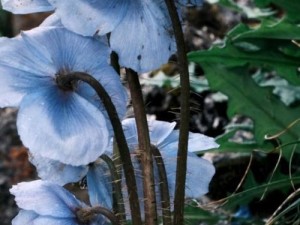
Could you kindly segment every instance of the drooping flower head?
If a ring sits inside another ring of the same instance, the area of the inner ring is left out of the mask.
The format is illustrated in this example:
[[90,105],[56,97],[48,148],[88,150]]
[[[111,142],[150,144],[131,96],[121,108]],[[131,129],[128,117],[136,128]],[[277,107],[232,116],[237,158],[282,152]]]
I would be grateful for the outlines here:
[[93,89],[84,82],[73,82],[66,86],[62,86],[58,81],[61,76],[67,76],[72,72],[82,72],[93,76],[102,84],[110,96],[118,112],[120,119],[124,116],[126,109],[126,95],[118,75],[114,71],[108,64],[110,50],[107,45],[95,39],[81,36],[62,28],[40,27],[27,32],[23,32],[20,36],[10,39],[4,38],[0,40],[0,107],[19,107],[17,122],[18,132],[24,145],[28,147],[33,154],[38,154],[44,157],[72,165],[86,165],[95,160],[105,151],[111,136],[110,125],[107,114],[100,100]]
[[[176,50],[173,31],[167,8],[163,0],[103,0],[99,1],[89,0],[36,0],[32,1],[24,0],[2,0],[4,9],[8,10],[14,13],[23,13],[55,10],[56,17],[60,18],[63,25],[74,32],[87,36],[110,34],[110,46],[119,56],[119,62],[121,66],[131,68],[138,72],[146,72],[157,68],[161,65],[167,62],[169,58]],[[201,4],[203,0],[176,0],[178,8],[189,3],[197,5]]]
[[85,217],[85,222],[80,216],[83,211],[87,212],[90,208],[84,203],[76,199],[75,196],[70,193],[59,185],[45,181],[38,180],[36,181],[19,183],[19,184],[12,187],[10,191],[15,197],[16,203],[21,209],[17,216],[12,221],[12,225],[28,225],[30,224],[39,225],[100,225],[107,224],[107,220],[101,216],[98,216],[92,213],[88,216]]

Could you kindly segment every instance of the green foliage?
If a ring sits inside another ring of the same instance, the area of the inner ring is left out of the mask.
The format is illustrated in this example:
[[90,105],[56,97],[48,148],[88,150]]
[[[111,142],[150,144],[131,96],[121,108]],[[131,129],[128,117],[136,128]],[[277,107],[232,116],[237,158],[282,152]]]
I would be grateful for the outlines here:
[[[257,18],[249,24],[240,23],[229,32],[223,42],[216,44],[208,50],[192,52],[188,54],[189,60],[201,66],[204,71],[211,90],[225,94],[228,98],[228,104],[227,115],[231,118],[237,115],[241,115],[251,118],[253,124],[237,124],[226,127],[225,133],[217,138],[217,142],[221,145],[217,152],[235,152],[243,154],[249,154],[255,150],[263,151],[267,154],[271,151],[281,151],[286,160],[290,161],[294,155],[300,153],[299,143],[300,135],[300,36],[299,24],[300,20],[300,1],[290,0],[254,0],[254,7],[242,6],[231,0],[215,0],[211,3],[217,3],[232,10],[246,14],[250,18]],[[296,185],[300,184],[299,174],[286,175],[276,171],[269,179],[262,183],[257,183],[250,170],[243,185],[243,191],[230,196],[226,200],[226,207],[232,210],[241,205],[246,205],[255,199],[259,199],[267,193],[276,190],[282,190],[287,196],[292,187],[291,181]],[[274,221],[282,219],[300,205],[300,201],[295,200],[288,207],[284,207],[273,217]],[[250,139],[235,140],[238,132],[244,132],[253,134]],[[300,167],[295,164],[296,169]],[[253,14],[248,12],[258,12]]]
[[211,225],[215,224],[219,221],[225,218],[223,217],[215,214],[201,208],[195,203],[193,203],[186,206],[184,212],[185,217],[184,215],[185,220],[184,224],[189,225],[198,225],[200,221],[203,222],[204,222],[209,225]]
[[[268,151],[271,150],[270,145],[266,145],[266,135],[273,135],[285,130],[287,131],[279,137],[281,142],[285,144],[292,142],[298,139],[300,135],[300,126],[296,124],[289,129],[286,129],[295,121],[300,118],[300,106],[287,107],[285,106],[297,101],[300,82],[299,69],[300,64],[299,47],[291,41],[300,40],[300,30],[297,25],[286,20],[278,20],[274,19],[264,19],[258,26],[250,27],[244,24],[240,24],[231,31],[222,45],[213,46],[210,50],[193,52],[189,54],[189,60],[201,65],[209,82],[211,88],[215,91],[220,91],[229,97],[228,106],[228,116],[232,117],[238,114],[250,117],[254,123],[254,128],[255,140],[258,146]],[[271,86],[269,79],[269,85],[264,85],[267,81],[260,81],[260,87],[253,79],[249,71],[262,69],[275,70],[281,78],[281,84],[285,83],[285,89],[281,86],[274,89],[261,86]],[[231,143],[225,143],[224,136],[219,139],[222,149],[235,146]],[[292,146],[284,149],[284,155],[289,157]],[[280,94],[281,99],[285,101],[286,105],[271,93]],[[255,146],[255,142],[251,145],[247,145],[248,150]],[[294,95],[291,97],[287,96],[287,92]],[[228,138],[233,132],[225,134]],[[236,146],[235,150],[240,147]]]
[[[262,197],[265,192],[265,191],[270,192],[274,190],[287,190],[291,188],[291,179],[282,175],[280,177],[278,174],[277,179],[273,178],[271,182],[263,183],[265,184],[260,184],[256,183],[254,179],[252,174],[251,173],[247,180],[253,180],[251,181],[246,181],[248,182],[252,182],[250,187],[249,183],[246,183],[245,188],[246,186],[245,190],[238,193],[232,195],[227,198],[224,206],[228,208],[233,208],[238,206],[239,205],[243,205],[247,204],[254,199],[258,200]],[[292,180],[295,185],[299,185],[300,183],[300,176],[294,176]]]

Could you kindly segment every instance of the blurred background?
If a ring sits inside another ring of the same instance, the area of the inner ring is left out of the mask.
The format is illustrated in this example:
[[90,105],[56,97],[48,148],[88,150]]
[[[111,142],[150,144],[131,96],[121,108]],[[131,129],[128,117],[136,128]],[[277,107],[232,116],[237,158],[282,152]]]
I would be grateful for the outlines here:
[[[277,154],[263,154],[255,153],[251,154],[237,151],[227,151],[223,153],[217,153],[213,152],[205,153],[204,156],[215,164],[217,171],[210,186],[210,192],[201,200],[188,202],[190,206],[186,208],[187,224],[230,224],[234,225],[251,224],[264,224],[265,218],[269,217],[278,207],[287,196],[279,190],[273,190],[267,193],[261,201],[258,196],[253,195],[246,203],[236,204],[226,209],[221,207],[225,200],[220,200],[238,191],[242,191],[246,181],[247,188],[256,183],[265,183],[275,167],[282,173],[288,173],[288,162],[282,158],[279,163]],[[219,1],[206,1],[201,8],[190,7],[186,9],[183,24],[187,46],[189,51],[209,49],[213,43],[221,42],[226,36],[227,32],[240,22],[249,23],[255,22],[246,15],[247,9],[253,9],[254,3],[249,0],[232,1],[233,5],[223,3],[231,1],[221,1],[223,4],[214,4]],[[27,151],[22,145],[16,130],[16,120],[17,110],[9,108],[0,109],[0,220],[2,225],[9,225],[12,218],[16,215],[17,211],[14,201],[8,190],[12,185],[22,181],[32,180],[37,178],[34,167],[28,162]],[[238,124],[249,126],[253,125],[253,121],[247,117],[239,116],[229,119],[227,115],[228,97],[218,92],[212,92],[200,66],[190,63],[191,81],[191,95],[190,104],[191,108],[190,131],[202,133],[214,137],[218,137],[224,133],[228,126]],[[176,56],[170,58],[170,63],[163,66],[158,70],[141,76],[140,80],[143,86],[144,96],[148,114],[158,120],[175,121],[180,125],[179,108],[179,99],[180,95],[178,74],[176,64]],[[50,14],[46,13],[39,13],[28,15],[13,15],[0,9],[0,36],[12,37],[19,34],[21,30],[27,30],[37,26]],[[240,141],[253,140],[253,134],[244,130],[235,134],[234,139]],[[232,8],[237,4],[241,6],[240,11]],[[251,171],[251,176],[244,179]],[[235,221],[235,217],[242,218]]]

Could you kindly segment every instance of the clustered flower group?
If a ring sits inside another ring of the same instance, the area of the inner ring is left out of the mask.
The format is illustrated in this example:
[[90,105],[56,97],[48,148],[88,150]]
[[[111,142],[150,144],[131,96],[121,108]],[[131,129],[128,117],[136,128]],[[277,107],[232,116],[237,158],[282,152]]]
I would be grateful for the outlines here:
[[[11,224],[16,225],[26,224],[47,225],[103,224],[107,223],[104,217],[94,215],[84,222],[78,219],[78,212],[88,207],[63,188],[65,184],[79,181],[86,176],[90,201],[91,205],[112,208],[111,186],[112,176],[107,171],[107,165],[97,159],[104,153],[110,157],[113,153],[113,137],[112,126],[102,101],[88,84],[78,81],[63,85],[60,81],[63,77],[79,72],[91,75],[103,86],[115,106],[129,146],[135,170],[139,171],[139,160],[133,155],[138,145],[135,119],[124,119],[126,112],[127,95],[118,75],[110,64],[110,55],[113,50],[118,54],[120,65],[141,73],[155,69],[166,62],[176,49],[170,19],[164,1],[158,0],[58,0],[2,0],[3,9],[19,14],[49,11],[55,12],[38,27],[22,33],[16,38],[0,38],[0,107],[18,107],[17,128],[23,144],[28,147],[31,161],[36,167],[41,180],[21,183],[11,188],[11,193],[16,196],[16,201],[21,210]],[[186,187],[186,197],[197,198],[208,192],[208,185],[214,173],[214,167],[207,161],[197,156],[195,152],[218,147],[213,139],[200,134],[190,133]],[[166,167],[171,198],[174,198],[177,149],[179,132],[174,129],[176,123],[148,120],[151,143],[160,151]],[[142,175],[137,172],[138,196],[143,199]],[[180,0],[176,2],[178,8],[192,1]],[[160,182],[155,179],[155,185]],[[194,4],[202,3],[198,0]],[[109,40],[105,35],[109,34]],[[124,187],[126,182],[122,181]]]

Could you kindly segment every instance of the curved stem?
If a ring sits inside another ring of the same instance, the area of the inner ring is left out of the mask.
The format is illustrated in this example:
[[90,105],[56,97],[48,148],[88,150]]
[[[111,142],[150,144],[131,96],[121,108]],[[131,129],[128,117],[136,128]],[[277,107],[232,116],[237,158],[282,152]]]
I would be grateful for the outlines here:
[[139,150],[140,150],[143,179],[144,200],[145,216],[145,225],[153,225],[157,224],[157,216],[156,203],[154,182],[153,169],[153,165],[149,132],[147,120],[146,116],[146,112],[144,104],[143,97],[139,80],[138,75],[136,72],[130,69],[126,69],[126,73],[129,85],[134,112],[138,134]]
[[91,207],[91,212],[95,214],[100,214],[106,217],[107,218],[111,221],[112,225],[120,225],[120,223],[117,217],[109,210],[103,207],[97,206],[92,208]]
[[188,144],[189,122],[189,107],[190,85],[188,67],[188,63],[186,55],[186,50],[183,32],[180,21],[174,1],[175,0],[165,0],[169,13],[171,19],[176,42],[180,76],[181,93],[180,130],[178,150],[177,160],[176,179],[175,193],[174,206],[174,225],[183,225],[184,220],[183,219],[184,207],[185,187],[186,176],[187,158]]
[[109,210],[103,207],[97,206],[95,207],[90,207],[80,208],[76,210],[76,218],[79,222],[81,224],[90,224],[95,218],[95,216],[100,215],[104,216],[110,220],[113,225],[120,225],[118,218]]
[[107,164],[112,178],[112,185],[113,207],[114,211],[119,219],[119,220],[122,225],[126,218],[125,214],[126,215],[124,206],[124,202],[122,192],[121,184],[121,180],[119,176],[118,172],[111,158],[104,154],[99,157]]
[[158,171],[159,175],[160,190],[161,200],[162,213],[163,221],[163,225],[171,225],[172,223],[171,211],[170,202],[170,196],[169,191],[168,180],[166,171],[163,159],[160,152],[156,147],[152,145],[151,147],[152,153],[154,157]]
[[136,180],[135,181],[134,171],[127,142],[123,131],[121,123],[114,105],[112,102],[110,97],[105,90],[101,84],[93,77],[88,74],[81,72],[74,72],[67,75],[57,77],[59,78],[60,85],[64,85],[68,87],[72,82],[79,80],[83,81],[87,83],[95,90],[97,94],[100,98],[107,111],[109,117],[114,131],[116,141],[120,150],[120,155],[122,162],[123,167],[127,186],[128,186],[128,193],[129,199],[133,225],[138,225],[142,224],[141,217],[140,208],[138,198]]

